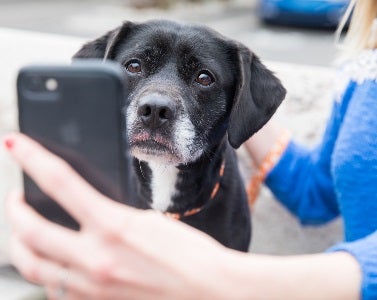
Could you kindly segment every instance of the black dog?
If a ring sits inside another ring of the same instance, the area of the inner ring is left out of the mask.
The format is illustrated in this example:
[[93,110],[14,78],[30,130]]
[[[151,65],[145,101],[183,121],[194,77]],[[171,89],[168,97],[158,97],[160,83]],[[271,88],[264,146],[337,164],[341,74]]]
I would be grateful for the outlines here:
[[251,233],[250,214],[243,182],[239,173],[234,148],[238,147],[269,120],[285,96],[285,91],[280,82],[260,61],[252,52],[244,46],[202,26],[177,24],[169,21],[152,21],[139,24],[128,22],[99,38],[84,45],[73,58],[102,58],[116,61],[123,66],[130,94],[125,106],[128,138],[138,180],[138,207],[156,209],[195,227],[209,234],[226,246],[243,251],[248,251]]

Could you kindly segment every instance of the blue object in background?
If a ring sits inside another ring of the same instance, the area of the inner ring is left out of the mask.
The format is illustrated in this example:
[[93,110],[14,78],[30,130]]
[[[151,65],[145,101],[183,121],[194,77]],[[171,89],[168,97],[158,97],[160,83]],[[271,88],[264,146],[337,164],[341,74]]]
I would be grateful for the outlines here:
[[268,23],[295,26],[331,28],[332,28],[337,26],[348,5],[351,0],[260,0],[259,5],[259,14],[261,19]]

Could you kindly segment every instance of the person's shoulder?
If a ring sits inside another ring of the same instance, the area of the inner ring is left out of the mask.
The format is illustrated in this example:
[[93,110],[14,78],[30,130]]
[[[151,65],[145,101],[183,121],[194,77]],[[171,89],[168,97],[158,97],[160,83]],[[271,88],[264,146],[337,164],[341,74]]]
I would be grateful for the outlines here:
[[340,70],[342,72],[349,77],[350,80],[354,81],[359,84],[363,84],[366,81],[377,81],[377,49],[372,49],[368,50],[363,50],[355,59],[351,60],[343,65]]
[[363,51],[355,58],[344,63],[339,69],[337,76],[335,92],[335,99],[339,101],[346,93],[350,89],[354,90],[362,86],[377,87],[377,49],[371,49]]

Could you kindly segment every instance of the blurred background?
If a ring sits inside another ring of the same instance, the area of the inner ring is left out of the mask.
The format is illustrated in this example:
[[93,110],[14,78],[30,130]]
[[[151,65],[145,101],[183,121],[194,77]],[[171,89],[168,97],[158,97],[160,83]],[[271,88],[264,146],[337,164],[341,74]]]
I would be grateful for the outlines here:
[[[331,106],[334,71],[333,63],[337,50],[334,33],[339,20],[347,6],[349,0],[125,0],[54,0],[0,0],[0,134],[17,129],[17,117],[15,83],[18,70],[22,65],[29,63],[68,61],[84,42],[95,38],[127,20],[139,22],[150,19],[165,19],[206,24],[227,36],[243,43],[259,56],[266,65],[276,73],[288,90],[287,98],[274,117],[280,123],[291,130],[295,138],[309,145],[315,144],[320,137]],[[250,252],[285,255],[323,251],[343,238],[341,219],[319,227],[303,227],[276,201],[268,190],[264,188],[253,210],[253,240]],[[3,214],[3,205],[0,206],[0,298],[5,300],[20,299],[42,299],[35,287],[23,281],[8,264],[9,260],[6,219]],[[20,172],[0,148],[0,205],[10,188],[21,188]],[[254,169],[242,146],[238,152],[241,170],[247,183]]]
[[243,41],[265,59],[320,65],[329,65],[333,58],[335,49],[333,31],[349,0],[109,0],[105,1],[91,0],[57,0],[53,1],[45,0],[0,0],[0,26],[21,29],[90,38],[94,38],[105,31],[120,24],[124,19],[138,21],[154,18],[165,18],[183,21],[204,23],[218,30],[228,36]]

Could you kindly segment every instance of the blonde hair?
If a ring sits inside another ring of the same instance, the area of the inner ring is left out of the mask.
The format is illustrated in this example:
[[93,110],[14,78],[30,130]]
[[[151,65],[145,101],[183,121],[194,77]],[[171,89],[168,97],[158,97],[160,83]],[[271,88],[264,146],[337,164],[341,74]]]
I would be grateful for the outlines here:
[[368,49],[373,49],[377,48],[377,0],[352,0],[339,25],[337,31],[337,36],[338,42],[341,33],[351,15],[349,27],[344,41],[340,44],[341,54],[341,58],[348,59],[357,55],[361,50]]

